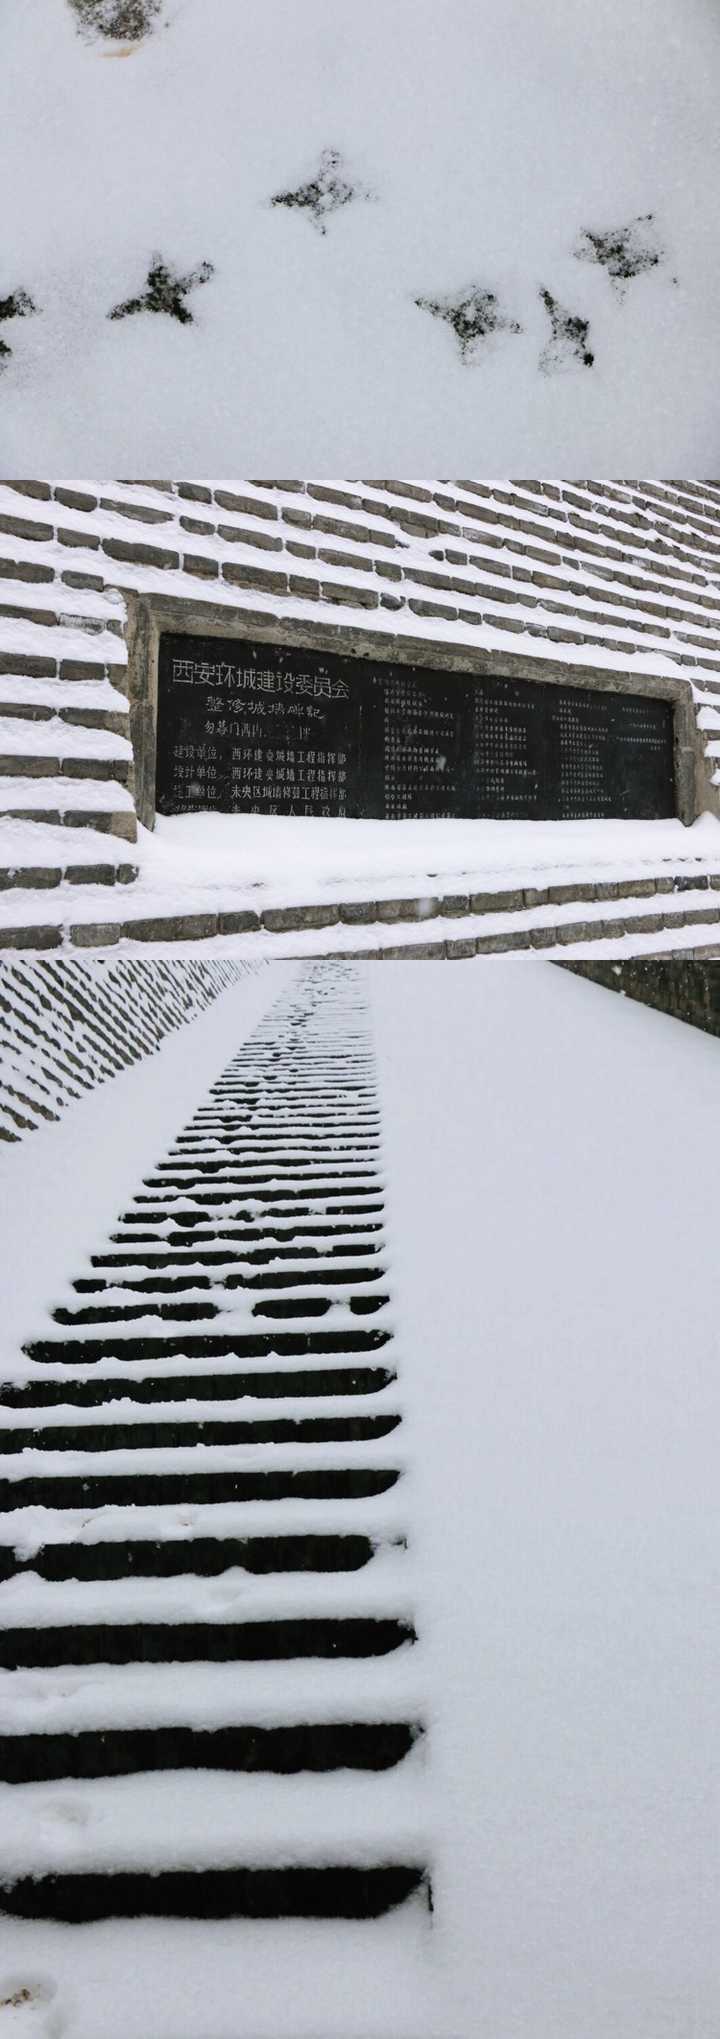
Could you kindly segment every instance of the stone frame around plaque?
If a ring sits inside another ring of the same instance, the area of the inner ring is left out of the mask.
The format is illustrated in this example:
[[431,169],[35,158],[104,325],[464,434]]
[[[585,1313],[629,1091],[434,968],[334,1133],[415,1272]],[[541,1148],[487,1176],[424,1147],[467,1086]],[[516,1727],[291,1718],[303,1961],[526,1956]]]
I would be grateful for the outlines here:
[[130,730],[134,756],[136,809],[140,824],[152,830],[156,817],[156,782],[159,648],[161,634],[167,631],[185,636],[237,638],[395,665],[481,677],[489,675],[651,698],[673,705],[675,816],[688,826],[707,808],[706,768],[690,682],[677,677],[588,665],[501,650],[365,629],[328,621],[318,622],[206,601],[122,590],[127,605],[128,683]]

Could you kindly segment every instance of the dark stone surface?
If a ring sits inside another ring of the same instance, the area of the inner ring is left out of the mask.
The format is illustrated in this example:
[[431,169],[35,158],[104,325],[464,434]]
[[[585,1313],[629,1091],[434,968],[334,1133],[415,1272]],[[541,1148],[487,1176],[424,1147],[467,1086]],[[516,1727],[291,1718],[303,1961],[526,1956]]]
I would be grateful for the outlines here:
[[675,812],[672,705],[664,701],[596,687],[573,687],[499,676],[438,672],[289,646],[163,633],[160,642],[158,690],[157,808],[163,815],[206,810],[387,818],[429,817],[556,818],[669,816]]
[[715,1035],[720,1035],[720,968],[717,963],[681,959],[643,961],[630,959],[624,962],[603,961],[570,963],[562,966],[599,984]]

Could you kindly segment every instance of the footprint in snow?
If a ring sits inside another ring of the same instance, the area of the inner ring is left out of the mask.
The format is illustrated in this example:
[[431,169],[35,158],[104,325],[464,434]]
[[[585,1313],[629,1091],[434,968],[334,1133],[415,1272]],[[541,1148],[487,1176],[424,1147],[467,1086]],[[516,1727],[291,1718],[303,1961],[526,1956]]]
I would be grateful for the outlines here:
[[90,1823],[91,1811],[89,1807],[77,1800],[58,1800],[47,1801],[45,1810],[51,1819],[67,1829],[78,1831],[87,1828]]
[[[36,313],[39,309],[26,291],[19,289],[4,298],[0,298],[0,325],[15,318],[22,318]],[[0,335],[0,369],[5,366],[13,350]]]
[[30,1977],[19,1975],[0,1976],[0,2039],[62,2039],[67,2030],[67,2022],[58,1999],[58,1989],[53,1977]]
[[317,230],[325,236],[327,230],[327,220],[337,211],[358,200],[371,201],[375,194],[349,180],[340,151],[326,148],[321,155],[318,171],[308,182],[293,189],[277,193],[270,200],[271,206],[305,211]]
[[660,266],[666,257],[658,238],[654,215],[650,213],[635,218],[624,226],[602,232],[588,229],[583,232],[573,251],[576,258],[598,264],[605,268],[617,298],[624,299],[629,281]]
[[69,0],[69,4],[75,15],[80,34],[87,40],[101,39],[122,43],[130,47],[114,54],[129,54],[158,24],[165,0]]
[[593,352],[588,345],[589,322],[563,308],[547,289],[543,288],[540,292],[541,300],[550,320],[551,334],[540,356],[540,368],[543,373],[548,374],[577,366],[592,367],[595,359]]
[[462,361],[468,364],[478,357],[484,342],[499,332],[521,333],[522,328],[519,323],[501,311],[496,294],[475,283],[456,297],[446,296],[439,298],[417,297],[414,302],[418,308],[449,324],[457,340]]

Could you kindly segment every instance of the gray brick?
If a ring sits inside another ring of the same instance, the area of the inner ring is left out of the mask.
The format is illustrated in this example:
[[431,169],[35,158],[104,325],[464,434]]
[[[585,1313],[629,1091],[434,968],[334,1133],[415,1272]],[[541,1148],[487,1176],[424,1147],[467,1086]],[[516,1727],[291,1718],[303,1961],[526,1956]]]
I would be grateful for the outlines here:
[[216,524],[206,519],[200,519],[196,517],[181,516],[179,521],[182,529],[194,535],[204,536],[208,534],[215,535],[217,528]]
[[217,934],[218,926],[217,915],[207,914],[182,916],[162,916],[134,919],[123,924],[122,933],[125,938],[140,941],[164,942],[207,939]]
[[209,579],[219,578],[219,565],[218,561],[203,555],[188,554],[183,557],[183,570],[188,574]]
[[62,867],[39,866],[27,867],[12,868],[0,868],[0,890],[19,888],[44,889],[53,889],[59,885],[63,876]]
[[43,950],[60,948],[62,942],[62,931],[60,927],[49,925],[24,927],[0,928],[0,949],[20,949]]
[[288,594],[288,578],[286,574],[264,569],[259,566],[233,563],[224,563],[221,576],[228,583],[278,594]]
[[98,498],[94,495],[57,485],[54,490],[55,500],[64,506],[81,511],[91,511],[97,508]]
[[0,532],[25,539],[31,542],[46,542],[52,540],[54,536],[53,525],[24,519],[3,513],[0,516]]
[[66,570],[62,572],[61,579],[64,584],[76,589],[88,589],[99,590],[103,589],[105,584],[102,577],[86,573]]
[[444,943],[439,939],[436,943],[429,942],[423,943],[410,943],[403,945],[382,947],[378,952],[382,959],[386,961],[441,960],[444,954]]
[[[11,754],[4,756],[0,755],[0,776],[21,776],[27,778],[43,778],[57,775],[60,769],[59,760],[51,755],[43,756]],[[0,723],[0,747],[2,740],[2,732]]]
[[410,599],[408,605],[411,611],[417,615],[436,618],[450,618],[456,621],[458,614],[457,606],[440,605],[436,603],[418,599]]
[[329,603],[339,605],[370,609],[379,607],[379,594],[374,590],[331,582],[322,584],[322,598]]
[[177,568],[180,563],[179,553],[138,541],[114,539],[103,539],[103,550],[110,557],[118,561],[135,563],[163,569]]
[[[80,681],[103,680],[107,674],[105,665],[88,659],[80,661],[74,660],[60,660],[60,677],[64,680]],[[124,668],[117,677],[122,682],[124,675]]]
[[218,527],[218,535],[225,543],[234,544],[246,544],[264,550],[277,552],[283,550],[283,541],[281,537],[273,532],[247,530],[240,527],[221,524]]
[[377,901],[376,916],[378,921],[384,923],[406,922],[416,920],[421,917],[419,910],[419,900],[412,898],[389,899]]
[[59,542],[66,547],[96,551],[100,549],[100,539],[87,529],[72,529],[68,527],[58,527],[57,536]]
[[85,923],[73,926],[70,930],[70,939],[73,947],[90,948],[113,946],[117,944],[122,934],[122,926],[119,922],[99,923]]
[[438,899],[435,909],[440,916],[452,917],[457,916],[467,916],[470,904],[468,895],[444,895]]
[[[338,909],[340,921],[345,924],[351,925],[358,924],[370,924],[377,920],[378,910],[376,902],[341,902]],[[720,887],[720,875],[717,881]]]
[[0,562],[0,577],[30,583],[46,583],[51,582],[55,579],[54,569],[39,563],[23,560],[11,560],[2,558]]
[[240,934],[259,931],[261,924],[259,915],[252,911],[237,911],[217,914],[217,930],[220,935],[227,935]]
[[163,510],[134,502],[128,503],[116,499],[101,497],[99,506],[104,510],[133,521],[155,525],[172,521],[172,513],[167,508]]
[[51,499],[52,492],[49,484],[44,481],[32,479],[12,479],[5,484],[15,492],[39,500],[47,501]]
[[214,490],[214,500],[223,509],[274,521],[278,521],[278,509],[274,503],[259,499],[247,498],[222,490]]
[[525,903],[525,894],[521,889],[498,892],[483,892],[473,893],[469,898],[469,912],[479,915],[490,912],[520,909]]
[[329,905],[305,906],[282,909],[263,909],[261,916],[262,927],[272,932],[298,931],[304,929],[319,929],[336,924],[340,918],[337,906]]

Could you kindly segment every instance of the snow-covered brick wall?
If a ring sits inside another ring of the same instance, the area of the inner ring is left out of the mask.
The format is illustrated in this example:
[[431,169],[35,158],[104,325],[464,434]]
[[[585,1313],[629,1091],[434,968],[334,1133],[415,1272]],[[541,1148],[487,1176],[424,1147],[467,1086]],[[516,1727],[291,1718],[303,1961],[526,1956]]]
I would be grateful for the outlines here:
[[78,960],[58,964],[48,961],[0,964],[0,1140],[15,1141],[47,1120],[56,1120],[67,1106],[125,1068],[154,1052],[168,1033],[198,1017],[222,992],[260,964],[225,961]]
[[[391,482],[82,483],[17,482],[0,487],[0,712],[4,729],[4,812],[65,816],[82,804],[78,780],[92,780],[89,799],[104,832],[127,839],[134,835],[132,758],[127,715],[126,594],[135,591],[247,610],[260,624],[274,617],[292,629],[317,620],[439,646],[451,643],[615,670],[629,677],[655,674],[691,682],[708,762],[708,782],[720,778],[716,757],[720,728],[720,485],[711,482]],[[23,775],[34,777],[34,789],[17,787]]]
[[[134,598],[172,598],[175,628],[201,604],[207,630],[222,634],[224,612],[248,631],[372,656],[372,649],[431,668],[477,653],[477,685],[497,658],[510,654],[530,674],[582,679],[592,668],[636,692],[658,680],[687,690],[677,782],[682,820],[720,808],[720,484],[705,482],[309,480],[274,481],[17,481],[0,484],[0,881],[7,946],[57,948],[61,926],[88,921],[88,942],[109,923],[116,930],[152,839],[136,845],[138,820],[153,820],[149,730],[152,682]],[[178,916],[185,901],[177,889],[165,912]],[[207,927],[189,923],[181,932],[199,939]]]

